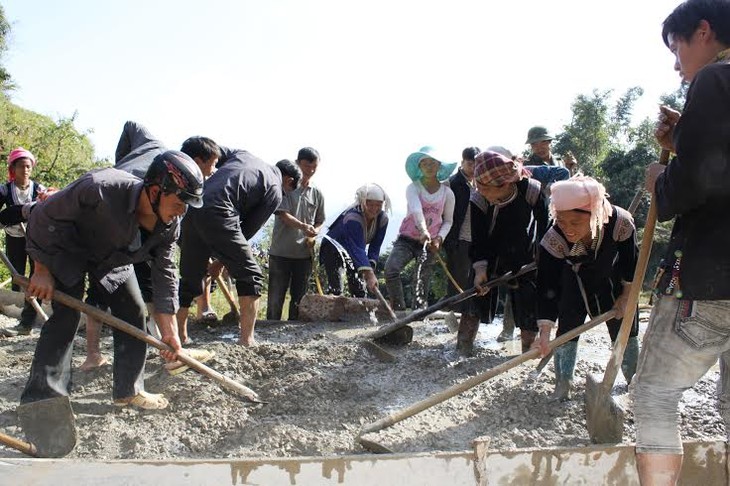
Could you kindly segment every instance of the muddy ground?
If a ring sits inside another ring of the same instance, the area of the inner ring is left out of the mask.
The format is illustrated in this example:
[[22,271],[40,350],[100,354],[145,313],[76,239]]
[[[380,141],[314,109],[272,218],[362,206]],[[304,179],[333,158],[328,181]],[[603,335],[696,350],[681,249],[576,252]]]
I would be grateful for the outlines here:
[[[360,427],[491,368],[517,354],[518,340],[499,345],[494,339],[501,329],[497,324],[482,325],[475,355],[465,359],[454,352],[455,336],[441,319],[415,323],[414,342],[404,348],[390,348],[397,356],[397,363],[381,362],[360,345],[357,337],[376,328],[372,323],[260,323],[257,327],[258,347],[249,349],[233,345],[238,329],[229,326],[207,327],[192,325],[194,345],[216,351],[210,366],[256,390],[269,403],[253,405],[222,390],[216,383],[191,371],[172,377],[162,367],[162,360],[151,351],[146,370],[148,391],[165,393],[172,405],[164,411],[142,411],[115,408],[111,400],[111,366],[88,372],[74,371],[72,400],[80,439],[70,458],[139,459],[311,456],[367,453],[356,440]],[[453,451],[468,450],[474,437],[491,436],[491,448],[578,446],[590,443],[585,426],[584,387],[586,372],[601,373],[610,353],[606,327],[600,326],[581,339],[574,400],[563,404],[547,401],[555,381],[550,363],[536,384],[524,381],[538,361],[532,361],[383,431],[367,436],[396,452]],[[0,340],[0,432],[21,437],[15,408],[27,376],[38,331],[32,336]],[[725,431],[715,406],[715,381],[719,372],[716,367],[685,395],[681,407],[683,439],[722,439]],[[77,338],[73,361],[77,368],[83,360],[85,339],[82,331]],[[613,393],[624,403],[630,402],[625,382],[620,375]],[[634,441],[633,417],[629,410],[625,428],[625,442]],[[106,332],[102,342],[104,355],[111,357],[111,336]],[[21,454],[0,446],[0,457],[17,457]],[[0,325],[13,325],[15,320],[0,316]]]

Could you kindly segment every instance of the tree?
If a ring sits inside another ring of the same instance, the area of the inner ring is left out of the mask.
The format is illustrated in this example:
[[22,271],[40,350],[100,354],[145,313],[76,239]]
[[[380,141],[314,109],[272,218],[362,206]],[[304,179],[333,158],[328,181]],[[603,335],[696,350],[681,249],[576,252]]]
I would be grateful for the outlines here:
[[[7,50],[7,40],[10,33],[11,27],[5,16],[4,10],[0,4],[0,61]],[[8,91],[14,87],[9,73],[4,66],[0,63],[0,92]]]
[[32,178],[45,185],[61,188],[89,170],[106,165],[108,161],[96,159],[94,155],[94,149],[86,133],[78,132],[74,126],[76,114],[55,121],[49,117],[22,108],[10,102],[5,94],[0,93],[0,153],[5,155],[15,147],[21,146],[31,151],[39,162]]

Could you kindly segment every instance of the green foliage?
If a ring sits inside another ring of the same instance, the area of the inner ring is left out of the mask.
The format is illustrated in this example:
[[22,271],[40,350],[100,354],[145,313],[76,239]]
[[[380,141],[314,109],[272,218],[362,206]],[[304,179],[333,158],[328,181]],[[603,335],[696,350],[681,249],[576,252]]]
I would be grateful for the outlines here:
[[[7,40],[10,33],[11,27],[5,16],[4,10],[0,4],[0,58],[1,60],[7,49]],[[4,92],[13,88],[14,86],[11,79],[10,73],[6,70],[4,66],[0,65],[0,92]]]
[[3,156],[2,162],[5,169],[6,156],[13,148],[21,146],[31,151],[36,157],[38,164],[33,174],[33,179],[47,186],[62,188],[89,170],[106,165],[106,161],[95,159],[93,146],[85,133],[81,133],[74,128],[75,115],[55,121],[49,117],[24,109],[10,102],[6,95],[0,93],[0,152]]
[[[571,106],[572,112],[572,118],[570,123],[564,127],[564,131],[556,137],[555,148],[556,152],[564,154],[571,151],[576,157],[583,172],[587,175],[602,177],[600,162],[606,155],[609,149],[614,126],[608,104],[612,93],[611,90],[602,91],[594,90],[591,96],[578,95]],[[624,111],[631,107],[623,107]]]

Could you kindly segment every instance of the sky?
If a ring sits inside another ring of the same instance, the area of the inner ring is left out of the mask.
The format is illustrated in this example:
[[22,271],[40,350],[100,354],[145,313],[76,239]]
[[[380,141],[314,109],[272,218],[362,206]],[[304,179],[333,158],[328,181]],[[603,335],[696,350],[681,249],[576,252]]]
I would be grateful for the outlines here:
[[434,146],[457,162],[466,146],[502,145],[521,153],[529,126],[542,125],[557,133],[570,121],[570,105],[577,95],[611,88],[618,94],[635,85],[645,90],[634,111],[637,118],[656,115],[658,97],[679,87],[679,77],[673,70],[673,57],[660,40],[661,23],[680,1],[578,0],[445,1],[251,0],[126,0],[122,2],[0,0],[13,29],[4,63],[18,87],[10,96],[14,103],[55,118],[77,114],[76,127],[89,133],[98,157],[112,158],[124,121],[133,120],[143,123],[170,148],[177,148],[188,135],[205,135],[226,146],[246,149],[272,164],[283,158],[295,159],[299,147],[312,146],[319,150],[322,160],[313,181],[324,193],[329,223],[353,200],[355,189],[369,181],[383,185],[395,205],[388,240],[395,235],[405,210],[405,158],[423,145]]

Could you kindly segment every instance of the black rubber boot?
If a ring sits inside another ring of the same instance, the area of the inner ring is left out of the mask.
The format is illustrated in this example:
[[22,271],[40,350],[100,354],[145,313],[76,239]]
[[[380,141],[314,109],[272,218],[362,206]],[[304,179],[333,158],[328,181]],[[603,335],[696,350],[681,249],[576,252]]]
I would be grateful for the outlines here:
[[629,386],[637,370],[637,364],[639,353],[639,348],[638,337],[635,336],[628,339],[621,366],[622,373],[624,376]]
[[556,387],[554,392],[551,397],[551,401],[567,401],[572,399],[572,392],[574,371],[576,362],[577,348],[578,343],[575,341],[570,341],[557,348],[554,352],[554,363],[556,379]]
[[480,323],[478,317],[462,314],[459,324],[459,327],[457,337],[457,350],[463,354],[470,354],[473,352],[474,342],[478,333]]

